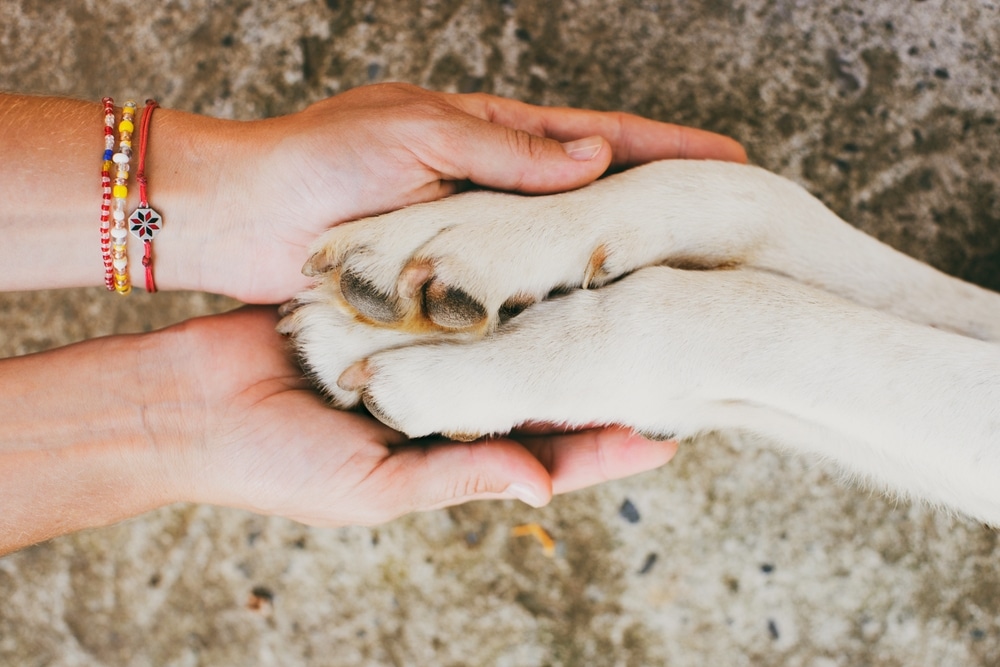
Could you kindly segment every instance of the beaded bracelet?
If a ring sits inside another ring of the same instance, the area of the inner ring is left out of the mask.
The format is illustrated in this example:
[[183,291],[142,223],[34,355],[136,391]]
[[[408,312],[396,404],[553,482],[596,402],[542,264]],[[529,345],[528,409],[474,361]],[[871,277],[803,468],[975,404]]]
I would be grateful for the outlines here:
[[139,206],[129,215],[129,229],[134,236],[144,243],[144,253],[142,261],[145,271],[146,292],[155,292],[156,288],[153,277],[152,262],[152,241],[162,227],[162,216],[149,206],[147,194],[147,180],[145,174],[145,164],[150,123],[153,112],[158,105],[154,99],[147,99],[142,114],[140,126],[139,151],[136,179],[138,184],[140,201]]
[[102,169],[101,174],[102,196],[100,227],[100,237],[102,257],[105,273],[105,283],[108,291],[114,291],[114,279],[111,252],[110,217],[112,190],[111,173],[114,144],[114,126],[115,116],[113,98],[106,97],[102,99],[104,118],[104,150],[102,156]]
[[112,213],[114,224],[111,230],[112,244],[111,253],[114,272],[114,288],[120,294],[125,295],[131,292],[131,284],[128,269],[127,246],[127,229],[125,217],[125,208],[127,204],[128,190],[129,166],[131,158],[132,133],[134,129],[134,117],[136,106],[135,101],[127,101],[123,107],[121,120],[118,127],[119,133],[119,151],[111,157],[116,166],[116,174],[112,191],[113,204]]

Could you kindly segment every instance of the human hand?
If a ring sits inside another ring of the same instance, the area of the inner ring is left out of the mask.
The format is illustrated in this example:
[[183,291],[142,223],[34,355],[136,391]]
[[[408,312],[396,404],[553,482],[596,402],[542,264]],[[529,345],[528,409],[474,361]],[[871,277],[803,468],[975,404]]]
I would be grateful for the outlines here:
[[[150,204],[162,215],[163,227],[153,246],[153,267],[159,288],[212,291],[256,303],[286,302],[309,283],[301,273],[309,245],[330,226],[349,220],[444,196],[470,184],[536,194],[577,188],[597,178],[610,166],[617,168],[664,158],[706,158],[745,161],[746,154],[736,141],[713,134],[622,114],[538,107],[483,94],[464,95],[437,93],[398,83],[357,88],[281,118],[246,122],[223,120],[162,108],[152,115],[145,168]],[[99,209],[95,159],[102,151],[101,105],[82,101],[0,94],[0,153],[18,155],[43,151],[38,159],[0,163],[0,223],[8,241],[0,247],[0,291],[101,285],[103,274],[95,227],[79,224]],[[133,272],[142,271],[143,243],[129,243],[127,260]],[[139,187],[130,187],[126,210],[139,205]],[[37,226],[37,203],[45,204],[46,225]],[[44,262],[32,249],[45,246]]]
[[657,467],[673,457],[675,444],[650,442],[618,428],[574,434],[528,435],[464,444],[427,439],[414,443],[363,414],[334,411],[311,389],[286,354],[284,339],[275,332],[276,312],[258,308],[194,320],[151,334],[98,338],[42,353],[0,360],[0,508],[0,555],[59,535],[111,524],[173,502],[189,501],[231,506],[325,526],[381,523],[408,512],[442,507],[478,498],[519,498],[533,505],[545,504],[553,495]]
[[[178,193],[191,192],[184,217],[210,223],[162,233],[157,242],[164,262],[185,262],[183,277],[189,286],[224,293],[251,303],[284,302],[309,284],[300,272],[311,243],[326,229],[341,222],[448,195],[469,184],[536,195],[572,189],[593,181],[610,167],[622,168],[658,159],[699,158],[746,161],[746,154],[737,142],[713,133],[656,122],[627,114],[538,107],[484,94],[461,95],[433,92],[400,83],[360,87],[315,104],[296,114],[251,123],[211,122],[188,116],[180,121],[168,111],[159,111],[153,126],[151,181],[173,169],[171,151],[187,157],[197,145],[194,168],[183,168],[188,184]],[[192,147],[171,145],[157,149],[158,122],[164,130],[185,136]],[[184,240],[194,232],[199,240]]]
[[551,496],[655,468],[667,462],[676,451],[676,443],[649,441],[620,428],[572,433],[532,433],[463,444],[434,439],[412,442],[366,415],[332,410],[312,389],[288,358],[284,339],[274,331],[277,315],[270,309],[250,308],[223,315],[197,319],[153,335],[170,369],[167,380],[188,388],[172,398],[171,410],[185,406],[170,422],[196,426],[196,432],[178,440],[165,466],[174,499],[233,506],[322,526],[380,523],[409,512],[439,508],[475,499],[518,498],[536,507],[547,503]]

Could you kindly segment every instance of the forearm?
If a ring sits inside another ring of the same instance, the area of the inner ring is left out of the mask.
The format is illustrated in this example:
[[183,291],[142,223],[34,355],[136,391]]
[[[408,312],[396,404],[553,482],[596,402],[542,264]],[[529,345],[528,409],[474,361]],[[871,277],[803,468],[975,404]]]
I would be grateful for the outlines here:
[[[176,462],[175,447],[182,423],[167,406],[179,403],[166,386],[149,376],[142,348],[145,337],[132,336],[100,339],[49,352],[0,361],[0,555],[70,531],[110,524],[171,502],[174,476],[168,472]],[[159,397],[151,401],[147,382],[158,384]]]
[[[100,245],[101,167],[103,149],[103,116],[100,103],[45,97],[0,95],[0,153],[6,157],[0,163],[0,227],[4,240],[0,247],[0,291],[102,285],[104,276]],[[244,162],[242,152],[249,149],[242,123],[220,120],[159,108],[152,117],[146,172],[149,184],[149,204],[163,216],[164,230],[154,241],[156,282],[161,289],[213,289],[212,278],[205,275],[205,266],[229,260],[224,254],[229,213],[239,216],[224,198],[230,192],[220,185],[220,175],[232,176]],[[129,236],[129,263],[134,285],[142,287],[142,242]],[[135,182],[139,144],[137,131],[133,139],[132,175],[126,212],[130,212],[139,204],[139,189]]]

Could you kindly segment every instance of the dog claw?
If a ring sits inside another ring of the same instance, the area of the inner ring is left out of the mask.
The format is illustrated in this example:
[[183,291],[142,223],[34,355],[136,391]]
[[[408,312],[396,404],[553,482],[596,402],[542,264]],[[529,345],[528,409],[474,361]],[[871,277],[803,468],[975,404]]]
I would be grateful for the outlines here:
[[415,297],[420,291],[423,286],[433,277],[434,269],[433,265],[427,261],[416,261],[407,265],[400,274],[397,283],[397,291],[401,297],[409,299]]
[[289,315],[284,315],[279,321],[276,326],[277,333],[283,336],[288,336],[294,333],[295,329],[294,324],[294,318]]
[[302,301],[298,298],[294,298],[280,305],[278,309],[278,313],[279,317],[284,318],[292,314],[302,306]]
[[326,273],[333,268],[333,264],[330,260],[329,254],[324,249],[313,254],[302,267],[301,272],[308,277],[315,277]]
[[361,397],[363,403],[370,414],[379,421],[390,428],[403,433],[404,432],[395,421],[388,417],[375,400],[371,398],[368,394],[363,392]]
[[607,258],[607,250],[603,245],[599,245],[593,252],[588,263],[581,286],[584,289],[600,286],[608,277],[608,273],[605,269],[605,265]]
[[372,371],[367,360],[363,360],[355,363],[342,372],[337,381],[337,386],[346,391],[358,391],[365,387],[371,379]]

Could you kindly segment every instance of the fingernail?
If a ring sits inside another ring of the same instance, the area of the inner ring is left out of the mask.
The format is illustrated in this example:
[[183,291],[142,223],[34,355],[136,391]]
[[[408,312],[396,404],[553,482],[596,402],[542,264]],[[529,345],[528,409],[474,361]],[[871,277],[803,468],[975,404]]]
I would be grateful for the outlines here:
[[583,161],[587,161],[596,157],[600,151],[604,143],[602,137],[598,136],[592,136],[564,143],[562,145],[567,155],[576,160]]
[[512,483],[505,491],[505,495],[512,498],[517,499],[532,507],[538,508],[544,506],[546,503],[536,490],[527,484],[519,483]]

